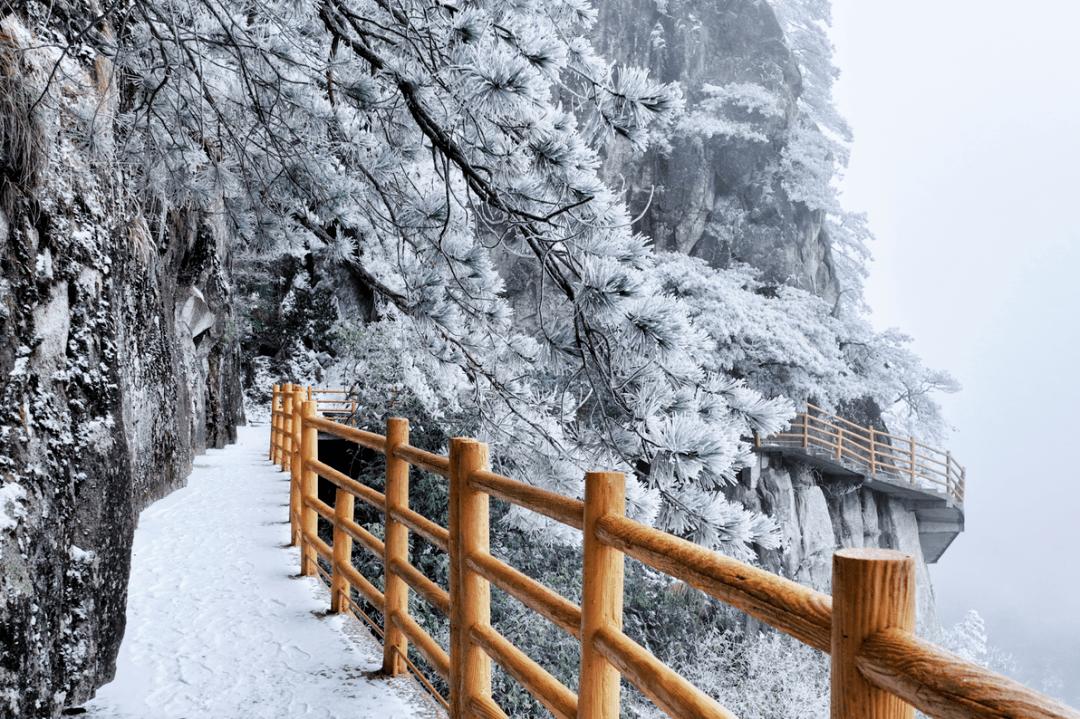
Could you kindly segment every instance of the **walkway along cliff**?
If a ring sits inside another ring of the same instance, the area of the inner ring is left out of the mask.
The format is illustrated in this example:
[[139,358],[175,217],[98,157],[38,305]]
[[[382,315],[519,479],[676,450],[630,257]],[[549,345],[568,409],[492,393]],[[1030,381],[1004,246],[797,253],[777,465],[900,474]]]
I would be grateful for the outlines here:
[[[620,709],[620,677],[625,677],[670,716],[732,718],[730,713],[622,633],[623,555],[628,555],[713,596],[832,656],[832,717],[912,718],[914,707],[938,719],[969,717],[1051,717],[1080,719],[1080,713],[990,671],[969,663],[915,636],[915,558],[896,550],[844,549],[833,555],[833,597],[630,520],[625,515],[625,479],[617,472],[588,472],[583,503],[490,472],[486,445],[465,437],[451,440],[449,458],[410,447],[407,419],[389,419],[385,436],[355,429],[321,415],[311,390],[287,385],[275,387],[269,456],[291,474],[290,518],[293,541],[301,547],[303,575],[323,574],[331,585],[333,612],[357,611],[353,592],[379,609],[388,620],[375,630],[384,635],[384,673],[395,675],[405,670],[406,646],[411,641],[434,671],[450,684],[449,717],[506,717],[491,697],[491,660],[495,661],[560,719],[616,719]],[[583,531],[582,604],[580,608],[489,554],[488,502],[492,495]],[[490,588],[493,584],[581,641],[579,692],[574,694],[490,626]],[[378,493],[318,460],[319,433],[351,441],[386,456],[386,492]],[[409,466],[417,466],[449,480],[449,527],[441,527],[408,508]],[[451,556],[449,588],[443,589],[408,563],[407,535],[412,530]],[[444,649],[409,616],[409,588],[451,619],[449,647]],[[354,539],[382,560],[386,591],[380,592],[351,567],[351,550]],[[383,510],[385,543],[351,520],[356,499]],[[334,508],[317,497],[320,477],[336,485]],[[333,539],[329,545],[317,536],[319,516],[333,524]]]

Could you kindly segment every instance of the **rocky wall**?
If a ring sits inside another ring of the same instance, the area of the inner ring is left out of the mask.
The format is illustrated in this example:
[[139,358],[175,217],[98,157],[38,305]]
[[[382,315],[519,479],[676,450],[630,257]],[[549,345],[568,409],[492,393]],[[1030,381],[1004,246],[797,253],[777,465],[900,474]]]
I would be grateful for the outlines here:
[[763,566],[792,580],[826,593],[831,593],[832,554],[840,548],[876,548],[895,549],[914,555],[916,562],[916,627],[919,635],[938,644],[942,638],[942,629],[937,614],[932,584],[920,543],[918,523],[914,512],[900,500],[845,479],[825,475],[804,465],[788,461],[778,455],[760,454],[756,463],[740,475],[740,484],[730,489],[730,496],[772,517],[780,528],[782,542],[779,550],[760,551],[759,557]]
[[[57,717],[64,707],[81,704],[112,677],[123,632],[132,535],[140,509],[183,484],[196,449],[228,442],[242,418],[234,342],[229,333],[227,254],[211,214],[188,211],[162,212],[130,191],[111,151],[111,128],[118,101],[108,60],[62,57],[53,44],[40,40],[15,16],[0,19],[0,57],[2,161],[0,168],[0,716]],[[48,80],[57,61],[62,69]]]
[[[593,42],[599,51],[617,64],[647,67],[656,80],[679,83],[685,95],[686,111],[683,119],[641,157],[625,143],[612,143],[604,160],[603,175],[612,187],[623,188],[633,216],[640,218],[634,228],[653,238],[657,248],[699,256],[717,268],[737,260],[761,269],[765,281],[799,287],[834,303],[839,293],[830,240],[823,224],[824,214],[790,198],[782,170],[793,127],[800,114],[801,73],[771,6],[758,0],[598,0]],[[754,110],[736,98],[717,104],[714,88],[755,88]]]

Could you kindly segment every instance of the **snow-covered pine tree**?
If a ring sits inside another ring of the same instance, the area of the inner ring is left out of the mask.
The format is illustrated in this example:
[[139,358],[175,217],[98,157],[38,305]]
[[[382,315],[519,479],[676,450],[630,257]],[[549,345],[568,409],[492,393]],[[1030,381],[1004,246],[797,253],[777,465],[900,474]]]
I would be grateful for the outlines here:
[[658,257],[654,275],[663,288],[680,298],[688,307],[695,326],[706,333],[710,343],[705,362],[706,370],[734,375],[765,395],[789,397],[798,402],[809,399],[833,411],[844,404],[870,399],[879,408],[888,427],[895,433],[917,435],[929,441],[944,440],[949,428],[932,393],[957,391],[960,385],[948,373],[925,367],[919,357],[906,347],[911,339],[894,329],[877,333],[863,315],[851,308],[843,312],[813,294],[794,287],[768,285],[760,280],[759,273],[747,265],[735,265],[723,271],[709,267],[703,260],[669,252]]
[[831,0],[770,0],[802,72],[802,92],[798,103],[802,114],[792,128],[782,161],[785,187],[793,199],[805,202],[811,210],[824,210],[826,226],[832,241],[833,257],[845,290],[842,296],[843,303],[862,310],[861,288],[870,254],[867,243],[874,238],[867,225],[867,216],[841,207],[833,181],[848,164],[853,133],[847,122],[839,113],[832,98],[832,88],[841,71],[833,64],[834,47],[827,33],[832,23]]
[[[424,355],[413,358],[445,402],[479,412],[485,432],[520,477],[568,494],[580,494],[584,469],[620,469],[631,475],[630,510],[666,528],[745,557],[750,543],[774,544],[771,522],[726,502],[720,489],[749,457],[746,436],[778,430],[793,408],[785,399],[770,400],[723,373],[705,371],[708,343],[683,305],[649,276],[655,260],[644,238],[631,232],[626,209],[597,178],[597,150],[609,141],[646,145],[652,130],[680,100],[677,88],[655,84],[639,69],[611,67],[584,39],[594,11],[582,0],[436,2],[432,0],[135,0],[107,8],[105,21],[82,35],[88,46],[115,57],[124,86],[118,141],[130,172],[157,214],[192,202],[216,213],[245,247],[267,251],[315,248],[345,263],[380,295],[384,316],[423,338]],[[543,272],[537,331],[527,336],[516,329],[486,242],[533,257]],[[519,524],[545,530],[535,517],[517,516]]]

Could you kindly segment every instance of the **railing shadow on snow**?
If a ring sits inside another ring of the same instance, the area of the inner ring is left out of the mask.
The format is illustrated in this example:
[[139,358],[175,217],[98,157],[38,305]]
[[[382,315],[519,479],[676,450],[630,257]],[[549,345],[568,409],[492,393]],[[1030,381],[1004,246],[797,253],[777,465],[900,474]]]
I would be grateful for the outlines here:
[[[834,553],[832,597],[634,521],[625,516],[625,477],[617,472],[586,472],[585,501],[568,498],[488,471],[487,446],[469,438],[452,438],[448,458],[409,446],[407,419],[388,419],[385,436],[363,431],[319,415],[314,391],[289,384],[274,387],[270,458],[291,474],[290,511],[292,542],[301,548],[301,574],[323,574],[330,583],[332,612],[362,612],[350,597],[353,589],[383,614],[385,627],[368,621],[384,639],[383,672],[394,677],[409,667],[427,683],[406,656],[409,642],[450,688],[449,702],[440,697],[451,718],[503,719],[507,716],[491,697],[491,664],[493,659],[559,719],[617,719],[622,675],[671,717],[733,719],[733,715],[622,632],[623,558],[626,554],[753,616],[831,656],[831,714],[834,719],[911,719],[914,707],[937,719],[1022,717],[1080,719],[1079,712],[915,636],[915,564],[913,556],[890,550],[845,549]],[[488,500],[491,495],[583,531],[582,606],[576,605],[489,554]],[[490,582],[582,642],[578,694],[571,691],[490,626]],[[386,493],[379,493],[318,460],[319,432],[350,441],[386,456]],[[417,466],[449,480],[449,527],[442,527],[408,508],[408,467]],[[408,562],[408,532],[413,531],[450,556],[449,589],[438,586]],[[443,649],[408,613],[409,588],[450,619],[449,647]],[[351,565],[352,541],[358,542],[383,562],[385,592],[380,592]],[[384,512],[384,542],[353,521],[354,497]],[[320,476],[337,486],[333,509],[316,496]],[[332,546],[318,538],[317,523],[320,516],[333,525]],[[319,557],[330,563],[329,574],[318,566]]]

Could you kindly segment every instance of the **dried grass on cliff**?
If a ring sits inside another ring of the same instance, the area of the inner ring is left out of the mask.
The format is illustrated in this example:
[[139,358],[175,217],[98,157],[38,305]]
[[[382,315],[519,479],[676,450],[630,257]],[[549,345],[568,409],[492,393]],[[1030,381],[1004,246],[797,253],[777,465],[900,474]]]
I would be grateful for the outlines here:
[[0,22],[0,154],[0,208],[10,215],[9,205],[15,192],[31,192],[38,187],[48,165],[48,154],[44,130],[36,120],[35,107],[39,102],[40,94],[28,76],[29,69],[25,55],[26,33],[10,15]]

